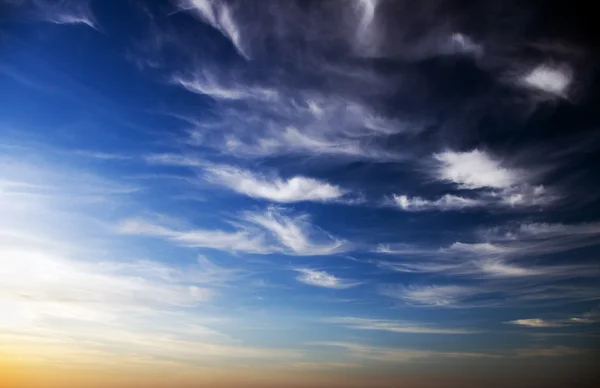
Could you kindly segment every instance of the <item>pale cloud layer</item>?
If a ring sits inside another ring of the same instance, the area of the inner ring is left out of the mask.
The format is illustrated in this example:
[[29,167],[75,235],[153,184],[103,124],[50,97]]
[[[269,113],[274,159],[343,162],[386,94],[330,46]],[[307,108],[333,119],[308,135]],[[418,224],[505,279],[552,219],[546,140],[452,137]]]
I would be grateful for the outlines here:
[[64,0],[60,1],[42,0],[20,0],[18,1],[7,2],[7,6],[13,6],[19,14],[23,13],[27,19],[27,17],[34,19],[57,24],[72,25],[82,24],[95,29],[100,29],[91,9],[89,0]]

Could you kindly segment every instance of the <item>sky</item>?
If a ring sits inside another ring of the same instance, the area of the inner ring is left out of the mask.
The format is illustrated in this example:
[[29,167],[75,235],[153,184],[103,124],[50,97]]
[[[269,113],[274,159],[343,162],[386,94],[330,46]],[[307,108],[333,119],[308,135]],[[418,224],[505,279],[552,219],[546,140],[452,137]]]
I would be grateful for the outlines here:
[[329,0],[325,1],[101,0],[0,0],[0,378],[12,388],[91,387],[411,387],[591,387],[600,341],[600,160],[598,42],[594,40],[593,9],[563,1]]

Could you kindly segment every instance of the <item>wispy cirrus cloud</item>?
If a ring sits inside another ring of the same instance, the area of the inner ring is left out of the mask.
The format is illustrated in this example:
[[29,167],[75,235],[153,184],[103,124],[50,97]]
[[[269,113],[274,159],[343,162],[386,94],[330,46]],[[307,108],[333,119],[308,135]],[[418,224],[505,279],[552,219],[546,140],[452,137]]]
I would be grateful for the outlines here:
[[145,156],[144,159],[147,163],[157,165],[173,166],[186,167],[203,167],[207,165],[205,161],[189,156],[181,154],[169,153],[162,153],[158,154],[150,154]]
[[440,260],[432,260],[427,262],[409,261],[378,261],[378,267],[398,272],[413,273],[434,274],[463,279],[473,278],[478,279],[499,279],[522,278],[531,280],[544,281],[575,278],[592,278],[598,275],[599,271],[596,265],[544,265],[519,262],[511,262],[501,258],[483,258],[463,260],[452,259]]
[[428,285],[426,286],[406,286],[400,287],[392,286],[384,287],[380,290],[383,295],[402,300],[409,304],[428,306],[436,306],[440,307],[458,305],[465,301],[481,294],[484,290],[480,288],[476,287],[456,285]]
[[8,2],[7,6],[11,6],[19,10],[21,14],[28,18],[45,21],[58,24],[83,24],[98,30],[98,25],[90,6],[89,0],[64,0],[60,1],[42,0],[25,0],[20,1]]
[[[529,278],[524,282],[518,280],[524,275],[516,275],[517,279],[512,279],[515,275],[486,278],[473,278],[472,273],[469,277],[470,281],[468,285],[458,281],[456,272],[445,278],[454,279],[455,283],[440,285],[436,284],[422,285],[385,285],[380,287],[379,294],[402,301],[408,305],[418,307],[461,308],[528,306],[533,307],[561,305],[575,301],[584,302],[600,300],[599,287],[592,282],[566,283],[558,284],[553,277],[548,278],[542,277],[536,280]],[[452,267],[446,271],[451,272],[456,269]],[[445,271],[440,266],[436,271]],[[590,279],[598,277],[594,275]],[[476,281],[485,279],[487,281]]]
[[257,198],[261,198],[276,202],[287,203],[305,201],[316,201],[323,202],[335,200],[345,195],[347,191],[338,186],[319,180],[302,176],[295,176],[288,179],[283,179],[276,177],[271,177],[259,174],[246,170],[226,165],[211,165],[204,170],[209,181],[224,186],[242,194]]
[[531,318],[529,319],[520,319],[507,322],[507,323],[520,326],[536,328],[549,328],[562,327],[567,326],[563,323],[554,321],[549,321],[537,318]]
[[558,198],[557,194],[541,185],[534,185],[529,182],[534,175],[529,171],[504,165],[489,153],[478,149],[463,152],[447,151],[433,154],[434,165],[432,174],[436,180],[453,184],[458,190],[469,190],[470,194],[445,194],[435,199],[430,199],[402,194],[393,195],[393,202],[401,209],[405,211],[452,211],[468,209],[505,208],[523,208],[548,205]]
[[210,72],[206,70],[190,75],[179,75],[173,77],[172,82],[183,87],[187,90],[194,93],[210,97],[219,101],[241,101],[250,99],[253,100],[261,100],[275,102],[279,96],[277,90],[265,87],[255,86],[241,86],[237,84],[226,84]]
[[446,328],[433,326],[425,323],[419,322],[400,321],[384,319],[375,319],[352,317],[335,317],[322,320],[328,323],[338,324],[351,329],[373,331],[384,331],[396,333],[432,334],[468,334],[477,333],[478,331],[459,329]]
[[115,153],[97,151],[89,150],[76,150],[71,152],[72,154],[83,157],[93,159],[109,161],[128,160],[132,158],[130,155]]
[[299,273],[296,279],[300,282],[309,285],[319,287],[335,289],[346,289],[360,285],[360,282],[352,282],[338,277],[325,271],[321,271],[307,268],[298,268],[293,269]]
[[[0,256],[6,259],[0,263],[0,307],[3,312],[0,317],[0,343],[13,354],[30,359],[42,359],[50,357],[60,363],[102,365],[109,362],[156,366],[166,364],[184,366],[204,358],[205,362],[220,361],[237,362],[250,359],[281,359],[298,360],[303,355],[297,350],[249,346],[211,327],[217,318],[198,314],[197,307],[210,304],[222,295],[214,288],[237,281],[246,272],[241,269],[225,267],[204,256],[191,263],[167,261],[153,258],[141,259],[118,243],[119,238],[106,230],[103,216],[113,208],[113,200],[108,201],[105,197],[121,197],[122,191],[131,197],[133,193],[91,171],[65,167],[46,160],[36,163],[22,152],[17,162],[5,154],[0,173],[2,218],[0,222]],[[144,225],[145,232],[164,234],[168,230]],[[89,195],[103,197],[103,201],[88,201]],[[68,203],[68,211],[64,211],[64,202]]]
[[506,322],[508,324],[516,325],[531,328],[553,328],[587,324],[593,324],[600,323],[600,310],[596,308],[589,311],[583,314],[561,319],[549,319],[535,318],[519,319]]
[[305,214],[290,216],[282,208],[270,207],[263,211],[245,212],[241,215],[240,220],[236,220],[234,229],[230,230],[190,228],[173,228],[154,222],[134,218],[121,221],[117,228],[118,232],[124,234],[150,236],[164,238],[179,245],[195,248],[204,248],[235,252],[242,252],[256,254],[270,254],[276,252],[299,256],[332,255],[346,250],[350,247],[344,240],[340,240],[317,228],[310,223],[309,217]]
[[511,207],[545,205],[557,198],[542,185],[532,185],[530,181],[533,175],[529,170],[506,166],[498,159],[494,157],[489,153],[478,149],[465,152],[446,151],[434,155],[434,159],[439,162],[436,173],[438,179],[452,183],[463,189],[488,189],[489,191],[478,194],[475,200],[479,200],[479,204],[486,206],[507,206]]
[[[590,279],[598,276],[600,269],[594,263],[568,263],[533,260],[544,255],[566,252],[579,248],[598,245],[598,237],[600,230],[595,223],[568,224],[528,223],[517,223],[499,227],[488,228],[476,232],[476,241],[471,243],[456,242],[444,247],[417,247],[400,244],[382,245],[377,248],[376,252],[397,257],[392,260],[387,259],[375,261],[380,268],[399,272],[432,274],[459,279],[501,279],[517,281],[520,277],[524,281],[547,282],[572,279]],[[497,291],[502,291],[502,287],[498,285]]]
[[393,199],[397,206],[406,211],[417,211],[438,210],[442,211],[453,210],[458,210],[482,206],[485,203],[479,199],[474,199],[448,194],[434,200],[425,199],[421,197],[409,197],[405,195],[393,195]]
[[[365,103],[350,97],[324,94],[314,91],[279,89],[267,85],[261,86],[245,81],[243,76],[233,87],[217,80],[226,76],[202,68],[189,70],[190,75],[176,77],[176,83],[190,91],[218,100],[217,112],[220,116],[217,126],[219,131],[206,131],[214,122],[209,122],[190,132],[189,144],[213,147],[225,154],[243,158],[275,157],[292,155],[305,156],[334,156],[338,158],[383,161],[403,159],[402,153],[385,150],[384,144],[378,145],[380,141],[391,135],[407,135],[416,133],[422,129],[423,123],[399,119],[392,119],[375,111]],[[226,79],[231,78],[232,74],[227,74]]]
[[233,9],[225,2],[210,0],[179,0],[178,4],[181,9],[196,15],[202,20],[221,32],[234,46],[240,55],[249,59],[249,53],[241,34],[243,33],[240,29],[235,20],[233,13]]
[[339,253],[350,249],[350,244],[346,241],[338,239],[312,225],[307,214],[302,214],[294,216],[288,216],[283,209],[275,207],[269,207],[263,212],[246,212],[243,217],[246,221],[259,226],[270,232],[284,250],[292,254],[309,256],[316,255],[329,255]]
[[481,353],[457,352],[449,352],[430,350],[425,350],[378,347],[349,342],[319,342],[312,345],[339,348],[347,352],[353,357],[361,359],[374,360],[391,363],[398,362],[409,362],[416,359],[429,358],[496,358],[500,355]]

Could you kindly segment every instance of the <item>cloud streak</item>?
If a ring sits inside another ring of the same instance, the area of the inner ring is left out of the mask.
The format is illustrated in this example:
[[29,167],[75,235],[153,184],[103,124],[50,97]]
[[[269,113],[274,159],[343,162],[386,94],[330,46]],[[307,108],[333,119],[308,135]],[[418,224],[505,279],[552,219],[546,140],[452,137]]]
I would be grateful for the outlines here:
[[330,255],[339,253],[349,249],[349,244],[330,235],[313,226],[305,213],[290,217],[282,208],[269,207],[263,212],[244,212],[241,216],[241,223],[237,221],[237,228],[233,230],[203,229],[196,228],[188,229],[175,229],[155,223],[141,219],[125,219],[117,226],[117,231],[122,234],[148,236],[164,238],[179,245],[195,248],[205,248],[233,252],[239,252],[255,254],[269,254],[277,252],[293,255],[303,256]]
[[121,222],[118,226],[118,231],[123,234],[149,236],[165,238],[178,244],[194,248],[207,248],[227,251],[252,253],[257,254],[266,254],[271,253],[275,250],[266,244],[264,233],[259,231],[247,230],[229,231],[206,229],[175,230],[163,226],[139,219],[129,219]]
[[205,169],[207,178],[211,182],[224,186],[236,192],[256,198],[260,198],[276,202],[287,203],[306,201],[311,201],[324,202],[336,200],[343,196],[348,192],[338,186],[330,184],[326,182],[302,176],[295,176],[285,180],[277,177],[269,177],[253,173],[250,171],[226,165],[213,165]]
[[320,271],[306,268],[298,268],[294,270],[299,273],[296,279],[300,282],[308,285],[325,288],[338,289],[345,289],[357,286],[361,283],[352,282],[342,279],[324,271]]
[[378,347],[365,345],[349,342],[320,342],[313,345],[340,348],[347,352],[352,356],[360,359],[373,360],[388,363],[405,362],[409,362],[416,359],[429,358],[456,358],[460,359],[469,358],[497,358],[499,355],[480,353],[456,352],[450,352],[423,350],[395,348]]
[[470,194],[445,194],[436,199],[428,199],[417,196],[412,197],[404,194],[392,195],[393,203],[404,211],[452,211],[474,209],[482,210],[493,209],[521,209],[534,206],[546,206],[560,198],[557,194],[541,185],[534,185],[529,182],[533,177],[532,173],[524,169],[505,166],[496,158],[489,153],[478,149],[463,152],[449,151],[434,154],[431,174],[436,180],[452,184],[456,189],[464,191],[468,190]]
[[226,3],[212,0],[179,0],[179,7],[183,10],[191,12],[202,20],[221,32],[234,46],[240,55],[249,60],[249,54],[248,54],[241,37],[242,32],[236,23],[233,15],[233,11]]
[[434,327],[428,324],[411,322],[380,319],[374,319],[351,317],[335,317],[324,319],[324,322],[338,324],[350,329],[372,331],[382,331],[396,333],[429,334],[468,334],[477,333],[477,331],[466,330],[462,329],[457,329]]
[[295,216],[289,216],[283,209],[275,207],[269,207],[263,212],[248,212],[244,214],[244,219],[265,229],[284,247],[283,250],[296,255],[314,256],[312,255],[329,255],[344,252],[350,248],[350,244],[343,240],[338,239],[320,230],[311,224],[309,218],[306,214],[302,214]]
[[435,200],[430,200],[419,197],[409,197],[405,195],[393,195],[393,199],[397,206],[406,211],[417,211],[438,210],[443,211],[458,210],[482,206],[484,202],[478,199],[474,199],[448,194],[447,194]]

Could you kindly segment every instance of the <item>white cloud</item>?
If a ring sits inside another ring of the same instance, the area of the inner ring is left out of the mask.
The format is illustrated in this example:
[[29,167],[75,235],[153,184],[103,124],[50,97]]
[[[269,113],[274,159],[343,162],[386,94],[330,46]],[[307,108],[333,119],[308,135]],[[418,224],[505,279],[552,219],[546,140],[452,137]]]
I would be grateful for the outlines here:
[[404,195],[393,195],[393,201],[397,206],[406,211],[426,211],[430,210],[447,211],[459,210],[473,208],[491,208],[495,207],[512,208],[522,208],[534,206],[542,206],[550,204],[558,198],[558,196],[548,191],[542,186],[533,186],[526,184],[521,184],[516,186],[499,190],[494,190],[478,194],[473,198],[446,194],[434,200],[430,200],[420,197],[411,197]]
[[459,152],[447,151],[440,153],[434,155],[434,159],[440,163],[436,172],[439,179],[451,182],[456,184],[462,188],[469,189],[488,188],[501,189],[508,188],[520,182],[522,178],[517,171],[502,167],[500,162],[486,152],[477,149],[467,152]]
[[497,205],[509,207],[520,207],[541,206],[548,205],[560,197],[541,185],[533,186],[526,183],[522,184],[495,192],[486,193],[491,205],[497,200]]
[[401,243],[397,243],[395,244],[379,244],[374,250],[374,252],[386,254],[411,255],[419,255],[436,253],[437,250],[435,249],[420,248],[412,245]]
[[351,282],[337,277],[324,271],[321,271],[304,268],[298,268],[294,270],[299,272],[299,277],[298,275],[297,280],[308,285],[326,288],[339,289],[344,289],[356,286],[361,283]]
[[478,207],[484,204],[482,200],[468,198],[449,194],[447,194],[435,200],[429,200],[419,197],[409,197],[405,195],[393,195],[394,202],[402,209],[406,211],[416,211],[439,210],[443,211],[452,210],[458,210],[466,208]]
[[235,191],[252,197],[265,199],[277,202],[286,203],[304,201],[327,201],[334,200],[343,196],[347,192],[338,186],[314,179],[301,176],[297,176],[284,180],[280,178],[270,178],[253,173],[249,171],[226,165],[213,165],[206,168],[207,179],[212,182],[225,186]]
[[[569,268],[561,267],[531,267],[529,268],[507,263],[498,259],[496,260],[479,260],[474,262],[475,266],[484,274],[492,276],[505,277],[533,276],[544,275],[560,275],[561,270]],[[572,273],[567,272],[566,276],[570,276]]]
[[239,156],[249,156],[253,157],[262,156],[284,155],[288,153],[297,154],[320,155],[331,155],[361,159],[390,160],[398,159],[399,155],[367,147],[366,142],[359,138],[349,138],[340,133],[326,132],[328,128],[322,128],[323,132],[313,131],[306,127],[301,130],[293,126],[288,126],[284,130],[279,129],[257,136],[250,140],[246,140],[234,135],[227,137],[225,144],[226,151]]
[[465,253],[482,254],[501,254],[506,253],[510,251],[510,249],[504,246],[500,245],[496,245],[488,242],[480,243],[470,243],[454,242],[450,247],[445,250]]
[[466,278],[495,279],[525,277],[537,277],[542,280],[579,277],[590,278],[597,276],[599,272],[597,268],[589,265],[533,265],[527,262],[514,263],[495,253],[489,254],[484,251],[480,253],[465,251],[459,251],[469,254],[466,258],[458,256],[434,258],[426,261],[414,259],[410,260],[405,259],[401,261],[378,261],[377,265],[381,268],[398,272],[415,273],[427,273]]
[[121,154],[105,152],[85,150],[77,150],[71,152],[76,155],[93,159],[104,160],[126,160],[131,158],[130,156]]
[[39,0],[34,2],[34,5],[37,9],[38,17],[43,20],[53,23],[60,24],[83,24],[95,29],[97,29],[97,24],[90,8],[89,1],[84,0],[78,1],[63,1],[57,2],[45,0]]
[[307,215],[303,214],[292,217],[286,215],[282,209],[274,207],[269,207],[263,212],[246,212],[244,219],[261,227],[270,232],[287,253],[304,256],[319,255],[329,255],[341,252],[348,249],[348,242],[337,239],[330,235],[318,229],[311,224]]
[[600,312],[596,309],[592,310],[580,315],[563,319],[547,320],[538,318],[520,319],[507,322],[505,323],[534,328],[550,328],[570,326],[574,325],[591,324],[600,322]]
[[572,81],[572,74],[571,70],[565,67],[558,67],[542,64],[532,69],[528,74],[522,76],[521,81],[525,86],[539,90],[543,92],[557,96],[564,96]]
[[549,321],[541,319],[535,318],[530,319],[520,319],[506,322],[510,324],[522,326],[536,328],[547,328],[560,327],[567,326],[563,323],[553,321]]
[[339,324],[351,329],[377,331],[384,331],[398,333],[434,334],[467,334],[476,333],[476,331],[465,330],[461,329],[450,329],[433,327],[427,324],[392,320],[375,319],[371,319],[351,317],[335,317],[326,319],[325,318],[324,322]]
[[430,200],[419,197],[394,196],[397,205],[406,211],[433,210],[458,210],[467,208],[486,207],[517,208],[521,209],[536,206],[546,206],[557,200],[560,196],[551,188],[547,188],[542,185],[535,185],[530,182],[535,176],[532,172],[521,168],[511,168],[504,166],[502,162],[486,152],[478,149],[464,152],[446,151],[432,155],[435,162],[433,174],[436,179],[455,184],[459,189],[478,190],[474,196],[467,197],[448,194],[434,200]]
[[[225,153],[241,157],[259,157],[289,155],[300,155],[335,156],[356,159],[381,160],[397,160],[402,158],[399,152],[390,152],[376,145],[376,139],[398,133],[415,133],[422,127],[419,123],[391,119],[375,114],[368,106],[354,101],[312,93],[294,94],[280,90],[274,91],[270,89],[250,86],[244,86],[242,93],[237,86],[233,97],[244,100],[243,106],[230,99],[229,103],[223,98],[220,106],[221,120],[219,125],[222,130],[214,136],[205,139],[203,144],[214,147]],[[191,133],[191,137],[204,137],[205,131],[198,130]],[[198,69],[199,74],[207,71]]]
[[382,294],[388,296],[402,300],[408,303],[420,305],[431,306],[448,307],[459,304],[464,300],[480,292],[480,290],[472,287],[452,285],[446,285],[442,286],[434,285],[428,286],[390,287],[382,289]]

